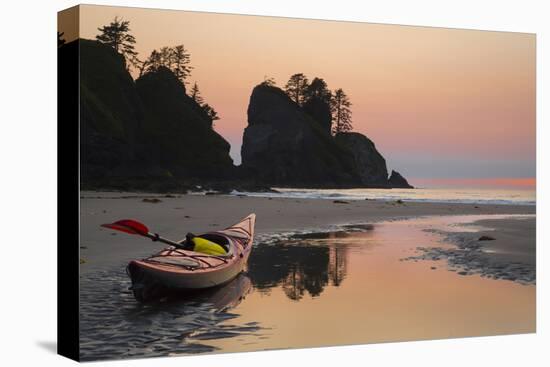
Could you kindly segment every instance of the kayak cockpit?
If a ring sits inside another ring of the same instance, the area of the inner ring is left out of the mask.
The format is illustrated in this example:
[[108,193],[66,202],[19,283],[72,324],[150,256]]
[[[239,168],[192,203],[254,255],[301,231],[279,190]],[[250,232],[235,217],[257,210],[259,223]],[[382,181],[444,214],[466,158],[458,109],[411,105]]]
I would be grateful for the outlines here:
[[[216,256],[230,257],[233,253],[233,249],[232,242],[225,236],[220,235],[216,233],[205,233],[196,237],[210,241],[220,246],[224,249],[226,253],[218,255]],[[185,239],[179,242],[180,244],[184,244],[186,241]]]

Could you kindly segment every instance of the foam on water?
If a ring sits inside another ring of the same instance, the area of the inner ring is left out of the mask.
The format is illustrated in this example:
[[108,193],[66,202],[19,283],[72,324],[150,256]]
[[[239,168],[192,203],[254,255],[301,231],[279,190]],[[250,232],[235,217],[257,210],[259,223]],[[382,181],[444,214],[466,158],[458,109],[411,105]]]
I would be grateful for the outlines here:
[[496,190],[480,189],[309,189],[275,188],[279,193],[265,192],[243,192],[233,191],[231,195],[244,195],[256,197],[273,197],[305,199],[329,199],[362,200],[368,199],[375,200],[389,200],[387,201],[399,200],[415,202],[431,202],[477,204],[525,205],[536,205],[536,194],[534,190],[523,190],[501,189]]

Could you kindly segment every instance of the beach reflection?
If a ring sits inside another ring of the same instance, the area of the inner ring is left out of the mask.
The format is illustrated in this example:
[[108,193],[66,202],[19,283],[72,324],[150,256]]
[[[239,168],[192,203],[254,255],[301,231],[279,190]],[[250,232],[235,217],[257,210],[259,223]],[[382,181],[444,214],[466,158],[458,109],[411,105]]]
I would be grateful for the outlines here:
[[327,285],[339,286],[346,277],[347,251],[347,245],[339,245],[332,241],[348,237],[348,233],[342,232],[327,233],[297,236],[291,240],[268,246],[258,246],[251,257],[249,264],[249,275],[252,279],[255,287],[260,292],[269,293],[272,287],[281,287],[289,299],[296,301],[301,300],[306,294],[312,297],[319,297]]
[[[435,230],[462,231],[464,227],[456,224],[487,218],[482,216],[427,217],[368,225],[343,226],[341,231],[298,235],[273,242],[268,240],[255,244],[249,260],[248,271],[226,285],[191,296],[176,296],[145,305],[136,302],[128,289],[129,281],[123,272],[117,271],[88,274],[81,278],[81,351],[83,360],[221,352],[244,351],[459,337],[534,332],[536,322],[536,289],[534,285],[523,285],[512,281],[483,278],[476,274],[465,276],[449,267],[446,260],[403,260],[417,254],[416,247],[453,247]],[[478,230],[477,226],[467,226],[467,230]]]
[[365,226],[364,232],[346,232],[358,228],[345,228],[345,231],[299,236],[276,243],[258,243],[253,250],[249,263],[249,274],[255,290],[235,310],[241,322],[257,322],[263,329],[255,336],[242,336],[237,339],[210,340],[209,345],[228,351],[243,351],[385,342],[534,332],[536,319],[535,286],[510,281],[489,279],[476,275],[465,276],[449,268],[446,260],[401,261],[416,252],[418,246],[450,246],[441,235],[424,229],[458,229],[456,223],[482,219],[486,216],[449,216],[417,218],[409,220],[384,222],[371,227]]

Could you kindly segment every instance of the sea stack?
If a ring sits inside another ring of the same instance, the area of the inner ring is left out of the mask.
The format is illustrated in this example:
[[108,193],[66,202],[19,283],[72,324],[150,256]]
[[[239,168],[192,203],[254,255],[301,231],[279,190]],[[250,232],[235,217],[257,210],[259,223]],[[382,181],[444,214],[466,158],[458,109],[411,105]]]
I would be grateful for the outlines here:
[[390,186],[388,180],[388,175],[385,158],[377,151],[374,143],[368,138],[362,134],[354,132],[347,132],[343,133],[338,133],[335,137],[336,142],[347,149],[353,154],[355,162],[355,168],[359,176],[361,185],[367,187],[376,187],[380,188]]
[[245,129],[241,151],[242,161],[242,169],[246,175],[261,183],[274,186],[280,186],[332,188],[357,187],[386,188],[412,188],[398,172],[393,172],[389,179],[385,159],[370,139],[362,134],[355,132],[342,132],[332,136],[326,126],[326,114],[319,114],[324,121],[318,122],[310,111],[294,102],[283,90],[271,85],[260,84],[253,89],[248,108],[248,125]]
[[391,174],[388,180],[390,187],[395,188],[414,188],[413,186],[408,183],[408,182],[399,172],[392,170]]
[[355,169],[353,154],[336,143],[311,116],[289,98],[284,91],[276,87],[265,85],[257,85],[252,92],[248,108],[248,125],[245,129],[241,151],[243,169],[249,172],[250,176],[264,183],[271,185],[306,187],[352,186],[360,181]]

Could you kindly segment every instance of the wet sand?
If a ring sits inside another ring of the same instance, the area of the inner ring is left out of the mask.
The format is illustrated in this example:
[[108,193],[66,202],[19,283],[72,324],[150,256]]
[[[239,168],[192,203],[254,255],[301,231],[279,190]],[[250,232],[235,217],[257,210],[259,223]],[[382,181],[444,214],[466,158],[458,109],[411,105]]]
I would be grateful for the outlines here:
[[[260,235],[269,233],[302,230],[314,230],[347,223],[371,223],[385,220],[430,215],[497,214],[535,214],[535,206],[503,205],[495,205],[395,202],[371,200],[349,201],[342,203],[321,199],[306,199],[270,198],[215,195],[160,195],[129,193],[81,192],[81,257],[84,262],[81,267],[81,273],[120,264],[136,258],[147,256],[158,249],[158,245],[148,240],[101,228],[100,224],[127,218],[135,219],[143,222],[153,231],[172,239],[182,239],[187,232],[199,233],[221,228],[232,224],[253,211],[257,214],[256,233]],[[525,231],[528,237],[530,231]]]
[[[184,195],[171,197],[113,193],[83,193],[81,203],[81,264],[80,301],[81,356],[84,360],[107,359],[307,347],[534,332],[536,325],[536,288],[534,284],[534,206],[410,203],[371,201],[335,203],[331,200],[264,198]],[[163,301],[153,304],[139,304],[132,296],[124,267],[129,260],[150,255],[161,247],[149,240],[100,228],[99,224],[132,217],[169,238],[180,239],[189,231],[197,233],[227,226],[251,212],[258,214],[256,239],[246,272],[227,285],[194,298]],[[511,267],[484,274],[475,262],[484,256]],[[493,236],[495,241],[483,241],[483,252],[473,245],[481,235]],[[449,252],[431,259],[422,248]],[[518,262],[533,270],[532,276],[515,268]]]
[[477,240],[482,236],[489,236],[494,238],[494,240],[484,242],[484,248],[487,252],[491,252],[492,256],[496,261],[505,262],[519,261],[534,266],[536,262],[536,248],[535,244],[536,230],[536,221],[534,217],[529,217],[522,219],[490,219],[477,221],[472,224],[488,228],[488,230],[481,230],[477,234],[469,233],[464,233],[462,236],[471,241]]
[[524,284],[536,284],[536,219],[534,215],[514,217],[501,217],[478,220],[468,223],[460,229],[450,231],[432,230],[441,235],[443,241],[452,245],[445,247],[417,247],[419,255],[411,256],[406,260],[447,260],[450,269],[461,275],[479,274],[483,277],[515,281]]

